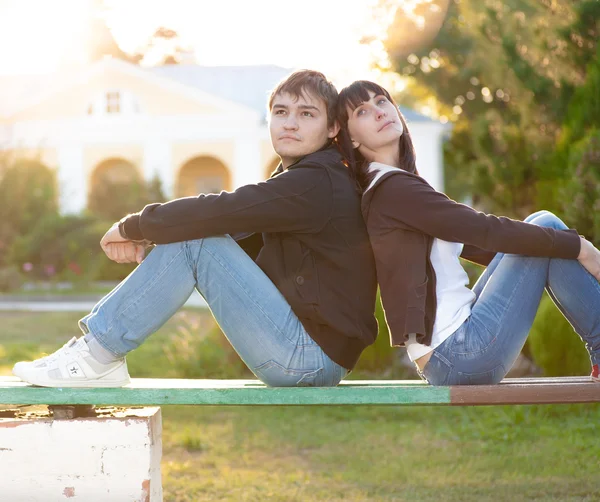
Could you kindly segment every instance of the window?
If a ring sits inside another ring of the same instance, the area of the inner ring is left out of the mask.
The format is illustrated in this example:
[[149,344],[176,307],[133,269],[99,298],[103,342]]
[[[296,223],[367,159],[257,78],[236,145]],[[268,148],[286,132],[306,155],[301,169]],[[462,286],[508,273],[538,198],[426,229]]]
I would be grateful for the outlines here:
[[106,109],[107,113],[120,113],[121,109],[120,96],[120,92],[106,92]]

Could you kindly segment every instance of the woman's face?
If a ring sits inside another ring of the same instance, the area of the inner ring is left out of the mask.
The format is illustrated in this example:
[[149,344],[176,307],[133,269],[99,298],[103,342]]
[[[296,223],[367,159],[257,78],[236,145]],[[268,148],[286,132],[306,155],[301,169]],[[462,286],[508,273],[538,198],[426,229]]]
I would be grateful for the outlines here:
[[374,160],[380,153],[399,148],[399,139],[403,132],[403,125],[396,106],[383,95],[378,95],[368,90],[369,100],[363,102],[353,110],[348,107],[348,130],[354,146],[368,160]]

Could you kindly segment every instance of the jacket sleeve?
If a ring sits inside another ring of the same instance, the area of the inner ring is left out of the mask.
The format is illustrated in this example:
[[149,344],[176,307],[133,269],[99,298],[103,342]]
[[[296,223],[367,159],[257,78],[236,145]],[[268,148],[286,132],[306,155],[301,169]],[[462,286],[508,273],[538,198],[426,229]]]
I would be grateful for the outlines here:
[[242,232],[315,232],[322,228],[330,216],[332,200],[331,183],[326,169],[321,165],[299,165],[263,182],[243,186],[232,192],[222,192],[218,194],[201,194],[196,197],[187,197],[173,200],[168,203],[147,205],[141,212],[129,216],[122,220],[124,232],[131,239],[147,239],[160,244]]
[[398,173],[387,177],[376,187],[371,206],[375,205],[382,214],[382,222],[391,229],[403,226],[414,229],[449,242],[459,242],[492,252],[499,252],[531,256],[541,256],[572,259],[576,259],[580,251],[580,238],[575,230],[558,230],[538,226],[504,217],[499,217],[479,212],[466,205],[455,202],[442,193],[435,190],[421,178],[403,173]]
[[463,250],[460,257],[468,261],[487,267],[492,260],[495,256],[496,252],[492,251],[488,251],[477,247],[473,245],[464,245]]
[[[390,342],[392,346],[403,346],[408,339],[410,333],[416,333],[419,340],[427,333],[426,303],[425,299],[427,292],[428,280],[426,268],[427,258],[427,236],[422,233],[403,229],[398,229],[384,234],[369,234],[376,262],[378,282],[380,287],[382,305],[390,335]],[[371,221],[367,225],[371,229]]]

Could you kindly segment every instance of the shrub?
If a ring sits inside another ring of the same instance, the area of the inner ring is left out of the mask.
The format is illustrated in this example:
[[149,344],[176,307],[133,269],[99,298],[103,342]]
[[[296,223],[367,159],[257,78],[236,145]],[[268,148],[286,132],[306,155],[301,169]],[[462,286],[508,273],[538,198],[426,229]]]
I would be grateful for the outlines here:
[[23,283],[23,278],[18,269],[13,266],[6,267],[0,268],[0,291],[4,292],[8,292],[16,290],[20,288]]
[[113,222],[132,212],[140,211],[146,204],[165,201],[160,178],[155,175],[152,180],[146,181],[134,179],[126,182],[119,182],[108,179],[100,178],[91,191],[88,202],[89,211],[96,216],[101,219]]
[[32,277],[40,279],[59,278],[65,280],[87,282],[94,280],[121,280],[135,268],[135,264],[118,264],[110,261],[104,254],[99,244],[101,238],[109,227],[109,223],[99,221],[89,216],[83,216],[51,214],[42,219],[26,234],[15,239],[8,253],[8,261],[19,268],[28,263]]
[[546,376],[558,376],[583,375],[590,372],[590,362],[588,353],[580,337],[576,334],[571,326],[548,296],[544,295],[528,340],[530,351],[535,363],[542,368]]
[[182,378],[248,378],[252,376],[250,371],[240,358],[214,321],[212,317],[188,315],[184,312],[180,315],[180,322],[176,332],[170,338],[164,349],[166,355],[173,367],[177,369],[177,377]]
[[600,243],[600,130],[591,130],[583,139],[571,147],[568,169],[569,176],[562,191],[563,213],[566,220],[569,224],[577,228],[578,232],[597,244]]
[[6,259],[6,254],[15,238],[27,232],[44,216],[56,214],[58,210],[58,199],[56,177],[54,171],[35,160],[16,159],[4,170],[0,179],[0,213],[2,217],[0,221],[0,264]]

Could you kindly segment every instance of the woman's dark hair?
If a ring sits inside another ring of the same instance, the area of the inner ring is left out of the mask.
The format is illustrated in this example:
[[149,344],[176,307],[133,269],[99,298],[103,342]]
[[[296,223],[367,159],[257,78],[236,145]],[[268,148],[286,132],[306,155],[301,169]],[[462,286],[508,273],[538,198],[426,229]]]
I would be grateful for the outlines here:
[[[370,99],[369,91],[377,95],[383,95],[397,108],[397,104],[386,90],[377,84],[366,80],[359,80],[342,89],[339,94],[337,115],[340,125],[340,131],[337,137],[337,143],[351,172],[352,176],[356,179],[363,190],[367,188],[374,175],[368,173],[368,163],[358,150],[353,148],[348,128],[348,111],[353,110]],[[419,175],[416,166],[416,155],[408,127],[402,114],[398,108],[398,113],[404,130],[399,139],[399,167],[408,172]]]

